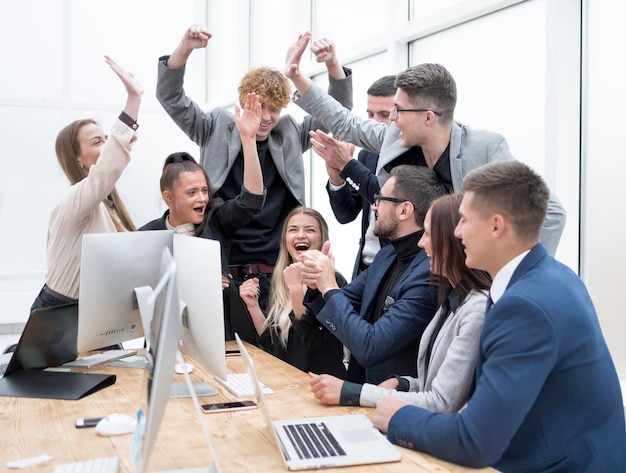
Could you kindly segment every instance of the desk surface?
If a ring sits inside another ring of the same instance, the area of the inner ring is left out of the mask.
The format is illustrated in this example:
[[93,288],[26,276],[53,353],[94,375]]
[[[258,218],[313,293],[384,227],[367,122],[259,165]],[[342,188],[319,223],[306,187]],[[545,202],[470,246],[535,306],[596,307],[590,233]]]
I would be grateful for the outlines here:
[[[117,375],[117,383],[79,401],[0,397],[0,469],[4,469],[7,461],[33,457],[46,453],[54,457],[50,462],[20,471],[36,473],[51,471],[56,464],[112,455],[121,457],[121,472],[132,472],[130,457],[131,434],[114,437],[100,437],[93,428],[75,429],[75,418],[101,417],[114,412],[133,414],[145,400],[147,373],[144,369],[100,367],[88,371]],[[203,415],[211,434],[223,472],[287,471],[268,434],[260,409],[249,410]],[[310,392],[307,375],[257,348],[248,345],[261,380],[277,393],[266,397],[273,419],[280,419],[361,413],[371,417],[373,409],[321,405]],[[194,468],[208,465],[212,459],[191,398],[170,399],[167,405],[155,447],[148,467],[149,471],[179,468]],[[448,463],[425,454],[398,447],[404,456],[400,462],[323,470],[330,472],[372,471],[381,472],[495,472],[491,469],[476,470]],[[191,375],[193,381],[206,381],[218,390],[218,395],[200,398],[201,404],[237,400],[197,365]],[[231,372],[245,372],[242,356],[229,356],[226,361]],[[185,382],[183,376],[173,374],[173,383]],[[237,348],[229,342],[226,348]]]

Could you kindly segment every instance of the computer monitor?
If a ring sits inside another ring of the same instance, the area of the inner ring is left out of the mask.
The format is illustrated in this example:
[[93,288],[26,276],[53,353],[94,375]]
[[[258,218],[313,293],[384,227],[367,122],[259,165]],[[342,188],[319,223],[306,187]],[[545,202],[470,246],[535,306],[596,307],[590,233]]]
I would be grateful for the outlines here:
[[162,251],[158,281],[153,287],[148,297],[148,305],[153,308],[153,313],[147,316],[151,319],[150,332],[152,341],[147,356],[149,361],[148,366],[151,372],[148,383],[148,392],[147,407],[144,418],[139,420],[139,426],[135,434],[132,453],[136,472],[144,472],[154,446],[158,431],[168,399],[176,357],[180,326],[179,321],[180,305],[176,285],[176,265],[169,249],[165,247]]
[[134,288],[145,286],[154,288],[159,279],[160,262],[163,249],[167,248],[172,252],[174,231],[170,230],[157,231],[125,232],[90,234],[84,235],[82,244],[79,299],[78,312],[77,349],[79,353],[98,349],[142,337],[144,333]]
[[173,241],[174,255],[177,267],[177,282],[180,299],[183,306],[181,321],[181,335],[180,350],[201,365],[204,369],[221,378],[226,380],[227,372],[225,348],[223,293],[221,279],[221,247],[218,241],[184,235],[176,234]]

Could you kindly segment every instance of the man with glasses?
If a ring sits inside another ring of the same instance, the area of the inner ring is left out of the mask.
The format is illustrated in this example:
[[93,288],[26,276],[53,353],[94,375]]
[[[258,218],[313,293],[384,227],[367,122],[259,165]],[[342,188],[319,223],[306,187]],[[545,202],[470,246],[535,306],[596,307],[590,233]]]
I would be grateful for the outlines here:
[[424,250],[418,247],[417,243],[423,234],[423,222],[431,202],[447,191],[434,171],[424,166],[401,165],[392,169],[390,177],[375,197],[372,207],[375,215],[374,235],[391,241],[376,256],[370,266],[341,290],[336,282],[330,243],[326,243],[322,251],[310,250],[302,254],[303,278],[306,285],[320,291],[314,298],[307,296],[305,303],[316,315],[317,320],[340,340],[352,352],[346,380],[359,384],[368,383],[377,384],[393,375],[416,376],[416,359],[419,342],[423,331],[432,318],[437,308],[436,291],[430,283],[430,261]]
[[[371,120],[363,120],[351,113],[299,72],[299,55],[290,55],[284,74],[291,79],[298,93],[295,103],[325,125],[335,135],[349,142],[379,154],[375,174],[382,183],[387,179],[392,168],[400,164],[409,164],[427,166],[435,171],[448,189],[461,193],[463,177],[472,170],[490,162],[514,159],[504,138],[499,134],[484,130],[472,129],[453,119],[457,96],[455,80],[446,68],[438,64],[426,63],[411,67],[397,75],[395,83],[397,88],[389,125],[384,125]],[[541,240],[551,255],[555,254],[565,222],[565,212],[555,195],[551,195],[548,211],[542,227]],[[313,147],[316,152],[341,152],[337,143],[333,143],[329,136],[318,131],[310,134],[313,140]],[[374,193],[363,197],[371,200]]]

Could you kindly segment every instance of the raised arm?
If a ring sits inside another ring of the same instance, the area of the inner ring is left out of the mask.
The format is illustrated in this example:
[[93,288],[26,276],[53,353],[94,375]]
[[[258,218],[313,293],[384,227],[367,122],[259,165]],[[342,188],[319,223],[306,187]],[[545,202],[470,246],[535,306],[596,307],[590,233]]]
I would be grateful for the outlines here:
[[342,79],[346,77],[346,74],[337,57],[336,50],[333,42],[327,38],[323,38],[313,42],[311,46],[311,51],[315,56],[318,63],[324,62],[326,66],[329,76],[335,79]]
[[204,26],[195,24],[190,26],[185,32],[181,40],[170,57],[167,62],[168,67],[173,68],[178,68],[185,65],[187,60],[194,49],[206,48],[209,39],[213,36]]
[[300,67],[301,58],[311,38],[311,32],[307,32],[298,36],[298,40],[294,44],[290,46],[287,52],[285,67],[284,72],[285,76],[290,79],[296,88],[299,94],[303,94],[307,92],[311,85],[311,80],[308,76],[301,74]]
[[[286,59],[284,73],[287,78],[291,79],[299,94],[303,94],[307,92],[311,85],[311,79],[307,76],[301,73],[300,64],[303,54],[311,38],[311,33],[307,32],[300,35],[295,43],[288,48]],[[345,71],[337,59],[336,50],[332,41],[326,38],[314,41],[311,47],[311,51],[316,57],[316,62],[325,62],[329,76],[335,79],[342,79],[346,77]]]
[[246,98],[246,102],[242,108],[237,104],[235,108],[235,122],[241,137],[243,149],[244,161],[243,185],[250,193],[262,195],[264,189],[262,172],[256,145],[256,135],[261,119],[262,109],[259,96],[253,93],[249,93]]
[[134,78],[133,74],[125,70],[109,57],[105,55],[105,60],[106,62],[121,80],[127,92],[127,101],[123,111],[131,118],[135,121],[137,121],[140,104],[144,90],[142,85]]

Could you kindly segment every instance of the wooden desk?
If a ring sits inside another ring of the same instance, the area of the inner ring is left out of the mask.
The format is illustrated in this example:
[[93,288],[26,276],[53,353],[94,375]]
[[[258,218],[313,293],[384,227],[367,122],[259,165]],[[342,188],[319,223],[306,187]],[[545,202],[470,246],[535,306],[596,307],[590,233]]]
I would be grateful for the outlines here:
[[[133,414],[145,402],[147,371],[141,369],[102,367],[89,371],[117,374],[116,384],[78,401],[0,397],[0,469],[4,470],[7,461],[33,457],[45,453],[54,457],[49,463],[19,471],[36,473],[49,472],[56,464],[112,455],[121,457],[121,472],[133,472],[130,457],[131,435],[112,437],[100,437],[93,428],[76,429],[74,425],[76,417],[101,417],[114,412]],[[267,430],[262,414],[259,409],[203,415],[211,434],[223,472],[257,472],[286,471]],[[338,414],[363,413],[371,418],[371,408],[333,407],[321,405],[310,392],[307,375],[257,348],[248,345],[261,380],[277,393],[266,396],[273,419],[283,419]],[[212,461],[191,398],[169,400],[149,465],[149,471],[206,466]],[[494,472],[493,468],[477,470],[451,464],[422,453],[398,447],[404,456],[401,462],[323,470],[330,472],[465,472],[469,471]],[[206,381],[218,390],[218,395],[200,398],[201,403],[210,403],[236,400],[197,365],[191,375],[193,381]],[[242,356],[231,356],[227,358],[228,369],[233,372],[244,372]],[[183,376],[173,374],[174,383],[184,382]],[[229,341],[226,348],[237,348]]]

